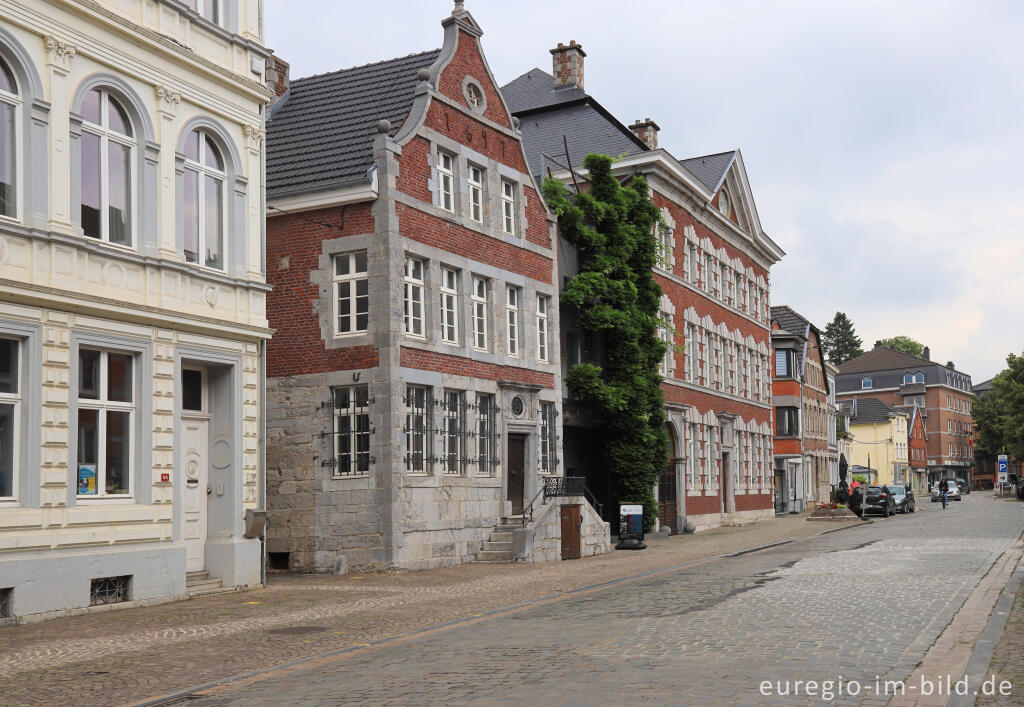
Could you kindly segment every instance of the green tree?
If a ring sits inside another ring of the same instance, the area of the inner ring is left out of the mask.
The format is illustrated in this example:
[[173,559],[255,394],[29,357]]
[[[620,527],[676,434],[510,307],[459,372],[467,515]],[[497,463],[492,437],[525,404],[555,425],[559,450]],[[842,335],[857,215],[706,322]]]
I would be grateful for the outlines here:
[[826,327],[823,333],[822,340],[825,355],[832,364],[838,366],[845,362],[862,354],[862,339],[856,335],[852,321],[842,312],[836,312],[834,318]]
[[991,390],[977,399],[972,408],[975,427],[975,447],[980,454],[993,456],[1005,452],[1019,459],[1024,458],[1024,352],[1020,356],[1011,354],[1007,358],[1007,369],[998,374],[993,380]]
[[901,335],[880,340],[883,346],[915,356],[922,356],[924,347],[921,343],[907,336]]
[[604,337],[606,354],[602,366],[582,362],[567,373],[566,384],[603,421],[606,432],[606,453],[621,503],[642,503],[645,510],[645,527],[651,528],[659,510],[653,490],[668,460],[668,439],[665,430],[665,410],[658,365],[666,351],[666,345],[658,336],[661,290],[651,274],[657,254],[653,227],[660,222],[659,213],[651,201],[646,180],[637,176],[623,186],[611,173],[612,158],[591,154],[583,160],[590,178],[589,191],[571,194],[561,182],[548,178],[543,185],[546,200],[557,215],[560,234],[579,249],[579,272],[563,287],[562,302],[576,306],[578,327]]

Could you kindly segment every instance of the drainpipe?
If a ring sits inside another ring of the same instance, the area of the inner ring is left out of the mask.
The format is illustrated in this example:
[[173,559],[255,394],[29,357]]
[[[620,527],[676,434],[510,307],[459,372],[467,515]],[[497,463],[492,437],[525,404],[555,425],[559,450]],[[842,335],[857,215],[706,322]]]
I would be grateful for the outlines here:
[[[259,393],[260,397],[259,408],[260,423],[259,428],[258,457],[258,479],[260,506],[263,510],[267,511],[266,459],[266,342],[265,338],[258,343],[259,357]],[[266,525],[260,535],[261,551],[261,584],[266,586],[267,580]]]

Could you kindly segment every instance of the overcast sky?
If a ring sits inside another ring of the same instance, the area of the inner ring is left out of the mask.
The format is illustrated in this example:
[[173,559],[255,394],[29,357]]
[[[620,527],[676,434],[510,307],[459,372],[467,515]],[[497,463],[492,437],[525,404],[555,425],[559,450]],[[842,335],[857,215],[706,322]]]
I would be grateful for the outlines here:
[[[764,229],[788,254],[772,271],[772,304],[788,304],[823,329],[838,309],[849,314],[867,349],[878,339],[904,333],[931,347],[933,360],[952,361],[978,383],[1003,369],[1006,353],[1024,350],[1024,41],[1024,2],[828,0],[685,0],[624,3],[619,0],[520,0],[515,3],[467,0],[466,6],[483,28],[483,48],[499,83],[504,84],[535,66],[551,72],[550,47],[574,39],[586,48],[585,89],[624,123],[649,116],[661,126],[660,144],[681,158],[741,148]],[[443,41],[440,21],[453,7],[448,0],[394,0],[384,3],[325,0],[265,0],[267,44],[290,64],[296,78],[436,48]]]

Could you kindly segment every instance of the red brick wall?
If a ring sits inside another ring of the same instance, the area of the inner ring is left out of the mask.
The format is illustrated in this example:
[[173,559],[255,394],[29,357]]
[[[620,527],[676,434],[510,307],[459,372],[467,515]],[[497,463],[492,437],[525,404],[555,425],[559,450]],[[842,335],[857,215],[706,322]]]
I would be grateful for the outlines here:
[[770,410],[712,394],[663,383],[661,386],[667,403],[677,403],[691,405],[697,409],[701,414],[709,410],[719,411],[739,415],[746,421],[753,419],[760,423],[770,423]]
[[427,184],[431,173],[432,159],[430,155],[430,142],[417,134],[403,146],[398,177],[396,184],[398,190],[427,203],[431,202],[432,196]]
[[438,88],[441,93],[461,104],[465,104],[462,88],[462,83],[465,76],[470,75],[479,83],[486,97],[487,106],[484,116],[490,120],[505,127],[511,127],[510,120],[498,91],[498,87],[492,82],[482,57],[478,41],[466,32],[460,31],[458,44],[454,55],[449,63],[439,74]]
[[919,460],[915,459],[915,455],[911,450],[922,450],[925,458],[927,454],[927,443],[926,443],[922,418],[920,413],[914,417],[914,422],[908,433],[909,438],[908,443],[908,453],[910,465],[915,468],[925,468],[927,464],[927,459],[923,458]]
[[459,225],[429,213],[400,204],[396,205],[400,233],[406,237],[505,270],[517,273],[541,282],[552,283],[554,278],[554,260]]
[[402,346],[400,362],[403,367],[490,380],[507,380],[519,383],[539,385],[549,389],[554,388],[554,378],[552,374],[535,371],[531,369],[513,366],[499,365],[456,356]]
[[[269,324],[276,332],[267,347],[267,376],[274,377],[307,374],[329,371],[368,368],[378,365],[378,353],[375,347],[366,346],[327,350],[321,337],[319,316],[313,311],[314,302],[319,296],[318,287],[310,282],[310,271],[318,268],[323,240],[373,232],[374,224],[369,202],[345,206],[342,226],[342,209],[338,207],[292,215],[280,215],[267,218],[267,279],[273,289],[268,297],[267,310]],[[288,268],[281,268],[283,256],[288,258]]]

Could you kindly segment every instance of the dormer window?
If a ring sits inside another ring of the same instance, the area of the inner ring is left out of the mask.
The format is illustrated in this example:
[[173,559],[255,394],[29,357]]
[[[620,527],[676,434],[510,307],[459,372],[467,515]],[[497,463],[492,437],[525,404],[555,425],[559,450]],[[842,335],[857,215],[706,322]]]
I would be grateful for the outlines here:
[[872,378],[866,376],[861,379],[861,389],[871,389],[873,386]]

